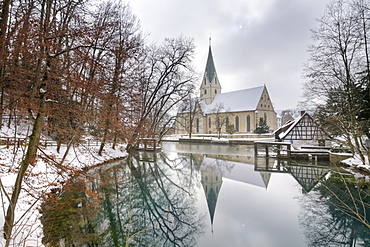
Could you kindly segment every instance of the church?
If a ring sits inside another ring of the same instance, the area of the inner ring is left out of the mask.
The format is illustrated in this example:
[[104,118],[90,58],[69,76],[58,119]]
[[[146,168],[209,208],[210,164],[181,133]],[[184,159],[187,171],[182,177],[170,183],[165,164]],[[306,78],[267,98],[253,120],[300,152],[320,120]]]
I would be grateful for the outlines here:
[[267,89],[266,85],[252,88],[229,92],[222,93],[222,88],[216,70],[212,54],[211,45],[209,45],[208,57],[204,74],[199,90],[199,97],[191,98],[184,101],[180,106],[176,115],[175,128],[175,134],[225,134],[229,133],[242,134],[253,133],[262,119],[269,127],[270,132],[277,130],[277,116]]

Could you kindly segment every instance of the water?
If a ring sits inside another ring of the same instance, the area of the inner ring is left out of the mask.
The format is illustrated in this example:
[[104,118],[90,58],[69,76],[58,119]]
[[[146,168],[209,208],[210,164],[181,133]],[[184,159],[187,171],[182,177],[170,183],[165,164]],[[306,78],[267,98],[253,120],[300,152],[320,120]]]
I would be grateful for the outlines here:
[[363,215],[370,215],[369,201],[369,184],[323,163],[277,161],[278,159],[254,158],[252,146],[205,145],[172,143],[164,143],[162,153],[138,153],[130,157],[126,161],[92,170],[67,182],[62,193],[56,190],[42,205],[45,243],[81,246],[158,246],[254,246],[262,247],[339,246],[370,246],[369,216],[362,218]]

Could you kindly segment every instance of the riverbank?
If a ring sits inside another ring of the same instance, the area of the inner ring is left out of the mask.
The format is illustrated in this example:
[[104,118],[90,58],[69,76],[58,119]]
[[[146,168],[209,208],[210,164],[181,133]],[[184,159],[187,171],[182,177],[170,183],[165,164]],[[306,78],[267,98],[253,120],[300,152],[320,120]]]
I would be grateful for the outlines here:
[[[76,173],[82,170],[93,167],[111,160],[123,158],[127,156],[126,145],[120,143],[113,149],[110,144],[107,144],[101,156],[98,155],[99,146],[82,144],[73,146],[65,157],[67,147],[63,144],[58,154],[56,143],[44,136],[43,140],[47,140],[50,145],[44,146],[40,146],[35,163],[28,168],[27,175],[23,183],[23,188],[19,198],[19,202],[16,208],[16,226],[13,232],[14,239],[13,246],[43,246],[41,242],[42,238],[42,226],[39,220],[40,215],[38,210],[42,197],[52,189],[56,187],[62,187],[63,183]],[[19,168],[20,163],[26,150],[26,146],[14,144],[9,146],[5,145],[0,145],[0,167],[2,210],[4,213],[8,205],[8,201],[7,197],[10,196]],[[17,126],[17,131],[15,134],[15,128],[9,128],[3,127],[0,132],[0,137],[22,138],[26,138],[27,134],[26,126]],[[0,228],[3,232],[4,219],[4,215],[0,213]],[[89,136],[85,136],[86,143],[94,143],[96,140]],[[5,241],[2,237],[0,240],[0,246],[4,246]],[[64,163],[61,162],[65,155]]]

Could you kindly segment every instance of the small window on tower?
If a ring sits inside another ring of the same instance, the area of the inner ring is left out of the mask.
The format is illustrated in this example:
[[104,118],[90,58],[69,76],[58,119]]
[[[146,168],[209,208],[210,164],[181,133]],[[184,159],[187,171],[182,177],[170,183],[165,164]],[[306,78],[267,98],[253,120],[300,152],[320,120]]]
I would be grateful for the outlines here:
[[217,94],[217,89],[215,89],[215,94]]
[[207,90],[205,88],[204,93],[205,94],[207,94]]

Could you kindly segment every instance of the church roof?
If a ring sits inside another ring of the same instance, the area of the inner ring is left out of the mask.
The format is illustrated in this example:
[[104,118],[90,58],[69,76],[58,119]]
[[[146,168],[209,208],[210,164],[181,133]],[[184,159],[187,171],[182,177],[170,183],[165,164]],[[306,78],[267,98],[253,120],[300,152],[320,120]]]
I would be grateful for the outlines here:
[[205,72],[205,75],[211,84],[212,80],[216,77],[216,71],[213,59],[211,48],[211,46],[209,46],[209,51],[207,61]]
[[262,94],[265,87],[264,86],[261,86],[253,88],[218,94],[216,95],[212,103],[208,105],[205,104],[205,102],[200,102],[202,107],[203,113],[206,114],[214,113],[216,110],[220,113],[225,112],[230,112],[251,111],[256,110],[260,99]]

